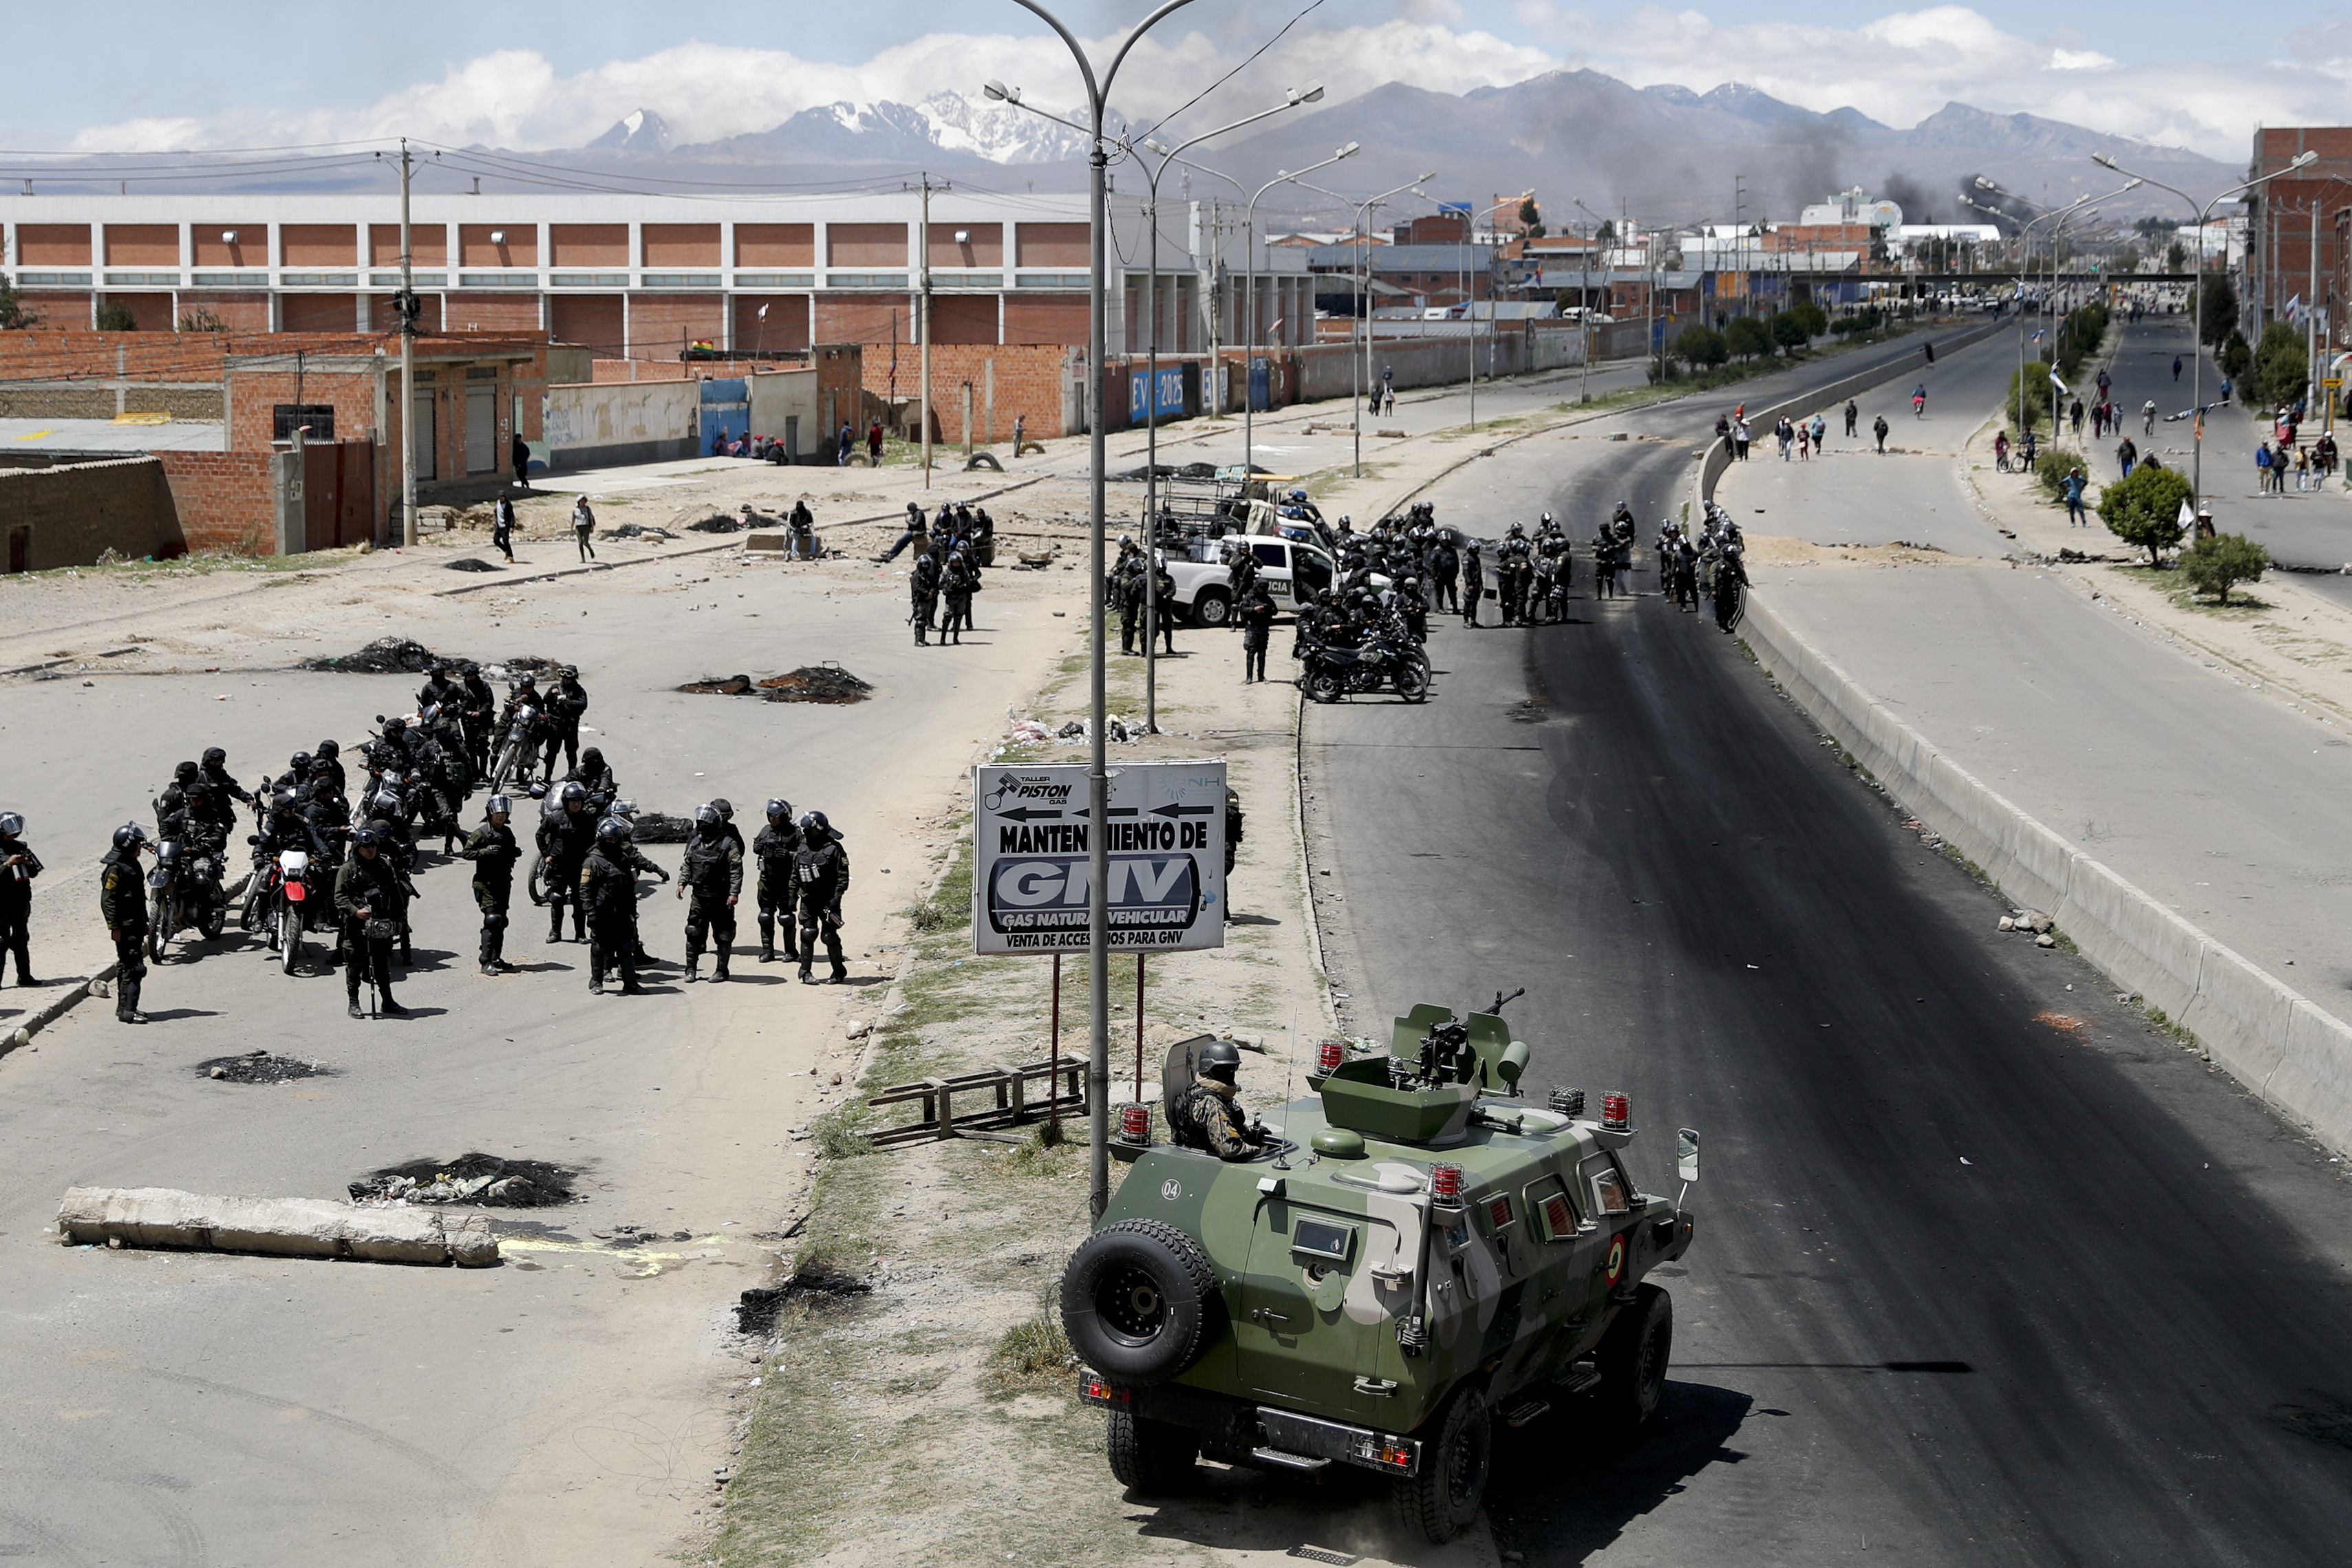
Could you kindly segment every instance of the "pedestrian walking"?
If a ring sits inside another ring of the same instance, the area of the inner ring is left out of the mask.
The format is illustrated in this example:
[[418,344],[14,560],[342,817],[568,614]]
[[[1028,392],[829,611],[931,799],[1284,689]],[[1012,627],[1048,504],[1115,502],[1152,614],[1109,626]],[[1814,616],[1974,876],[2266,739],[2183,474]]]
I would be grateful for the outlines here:
[[577,498],[572,515],[572,520],[580,560],[593,560],[596,557],[590,538],[596,522],[587,497],[583,495]]
[[2138,453],[2136,444],[2126,435],[2116,449],[2121,477],[2128,478],[2138,459]]
[[1849,438],[1853,438],[1857,434],[1858,407],[1856,402],[1850,399],[1843,411],[1844,434]]
[[1880,414],[1874,418],[1873,428],[1878,455],[1885,455],[1886,439],[1889,433],[1889,425],[1884,415]]
[[513,476],[517,484],[528,491],[530,456],[528,442],[518,432],[511,439],[510,455]]
[[1796,427],[1796,446],[1799,462],[1809,462],[1811,445],[1811,434],[1809,427],[1801,421]]
[[836,465],[846,466],[856,448],[856,438],[852,425],[845,419],[840,426],[837,434],[837,446]]
[[884,430],[878,420],[870,424],[866,436],[866,444],[870,465],[878,467],[884,444]]
[[2065,501],[2071,526],[2087,527],[2083,500],[2085,486],[2084,477],[2080,468],[2071,470],[2063,482]]
[[1015,448],[1014,456],[1018,456],[1022,454],[1025,442],[1025,413],[1016,415],[1013,426],[1013,444]]
[[150,927],[140,855],[150,840],[144,829],[132,822],[114,830],[111,850],[100,863],[100,912],[118,957],[115,980],[116,1015],[120,1021],[142,1025],[150,1020],[140,1006],[142,981],[147,970],[144,949]]
[[2010,460],[2011,444],[2006,432],[2002,431],[1997,434],[1993,445],[1997,472],[2005,473],[2010,471]]
[[2182,367],[2182,359],[2177,354],[2172,360],[2171,366],[2172,379],[2177,383],[2180,377]]
[[2266,441],[2259,444],[2255,456],[2255,463],[2257,467],[2258,493],[2266,497],[2271,491],[2274,460],[2270,444]]
[[511,498],[502,493],[494,504],[493,523],[493,544],[504,556],[509,564],[513,564],[515,559],[511,546],[511,538],[516,520],[515,511]]
[[1737,460],[1748,461],[1751,441],[1751,428],[1743,418],[1735,422],[1735,441]]
[[16,967],[16,982],[19,988],[38,986],[30,969],[28,929],[32,881],[44,870],[39,859],[23,841],[24,818],[15,811],[0,812],[0,973],[5,973],[6,959],[13,955]]

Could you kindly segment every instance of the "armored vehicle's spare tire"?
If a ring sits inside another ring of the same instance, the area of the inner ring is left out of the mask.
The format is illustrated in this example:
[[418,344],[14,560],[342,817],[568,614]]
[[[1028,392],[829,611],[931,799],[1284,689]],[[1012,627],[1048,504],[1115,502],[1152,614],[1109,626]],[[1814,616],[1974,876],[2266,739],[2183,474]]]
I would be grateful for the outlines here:
[[1191,1237],[1167,1222],[1131,1218],[1097,1231],[1077,1248],[1066,1267],[1061,1286],[1061,1313],[1070,1344],[1080,1360],[1116,1383],[1137,1387],[1155,1385],[1180,1375],[1196,1361],[1212,1338],[1213,1319],[1221,1303],[1209,1260]]
[[1485,1397],[1477,1388],[1466,1385],[1458,1390],[1435,1419],[1426,1424],[1419,1473],[1392,1481],[1392,1499],[1402,1528],[1439,1545],[1450,1541],[1472,1523],[1481,1504],[1492,1458],[1492,1425]]
[[1192,1474],[1199,1451],[1199,1434],[1191,1428],[1136,1416],[1129,1411],[1114,1407],[1108,1413],[1107,1448],[1109,1466],[1116,1479],[1125,1487],[1145,1496],[1160,1496],[1178,1490]]
[[1639,1285],[1633,1301],[1622,1308],[1603,1337],[1596,1356],[1601,1381],[1597,1395],[1604,1418],[1621,1433],[1632,1433],[1654,1415],[1660,1403],[1671,1354],[1673,1336],[1673,1312],[1670,1295],[1652,1283]]

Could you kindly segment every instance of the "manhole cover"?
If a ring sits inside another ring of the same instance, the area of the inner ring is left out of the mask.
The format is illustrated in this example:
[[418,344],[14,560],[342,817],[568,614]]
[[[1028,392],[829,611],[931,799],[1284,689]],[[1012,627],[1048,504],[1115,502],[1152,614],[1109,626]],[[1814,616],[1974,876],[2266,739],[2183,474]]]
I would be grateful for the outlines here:
[[566,1203],[574,1197],[571,1185],[577,1173],[547,1162],[502,1158],[475,1152],[449,1160],[417,1160],[381,1169],[347,1188],[355,1202],[386,1204],[467,1204],[490,1207],[537,1207]]
[[241,1056],[216,1058],[198,1063],[195,1070],[207,1079],[239,1083],[275,1083],[330,1073],[320,1062],[275,1056],[263,1050]]

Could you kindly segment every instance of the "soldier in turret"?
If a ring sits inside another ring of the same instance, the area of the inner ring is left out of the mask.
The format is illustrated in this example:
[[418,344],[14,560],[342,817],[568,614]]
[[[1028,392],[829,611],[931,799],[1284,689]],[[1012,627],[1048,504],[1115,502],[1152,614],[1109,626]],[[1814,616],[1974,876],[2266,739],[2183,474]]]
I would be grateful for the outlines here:
[[1171,1133],[1177,1145],[1211,1153],[1226,1161],[1246,1160],[1255,1155],[1267,1137],[1264,1127],[1246,1115],[1237,1098],[1238,1050],[1230,1040],[1214,1040],[1202,1049],[1195,1067],[1196,1078],[1179,1099],[1173,1113]]

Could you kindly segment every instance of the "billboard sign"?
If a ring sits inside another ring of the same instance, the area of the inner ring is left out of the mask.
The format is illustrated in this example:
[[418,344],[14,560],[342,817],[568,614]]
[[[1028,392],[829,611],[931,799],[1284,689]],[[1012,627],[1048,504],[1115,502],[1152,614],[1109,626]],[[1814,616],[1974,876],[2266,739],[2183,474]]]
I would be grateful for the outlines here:
[[[1108,819],[1109,948],[1114,951],[1177,952],[1223,946],[1226,772],[1223,760],[1129,763],[1110,770]],[[1085,765],[993,766],[974,768],[973,950],[982,956],[1087,951],[1092,850]]]

